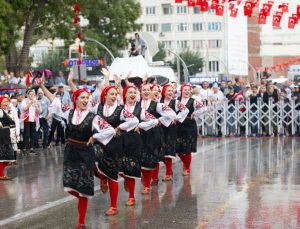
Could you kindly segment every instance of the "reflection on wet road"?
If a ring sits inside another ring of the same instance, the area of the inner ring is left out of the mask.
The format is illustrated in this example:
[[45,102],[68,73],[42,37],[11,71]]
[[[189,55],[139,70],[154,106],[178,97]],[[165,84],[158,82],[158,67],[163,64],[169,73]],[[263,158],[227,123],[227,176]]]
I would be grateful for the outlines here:
[[[123,181],[120,182],[120,195],[118,203],[120,212],[117,216],[107,217],[103,214],[109,204],[108,194],[100,194],[98,185],[95,197],[90,200],[87,221],[88,228],[126,228],[130,229],[143,228],[300,228],[300,159],[299,138],[255,138],[233,139],[198,139],[198,153],[193,155],[192,168],[192,173],[190,177],[181,177],[182,165],[178,161],[174,165],[174,183],[166,183],[160,182],[158,187],[152,188],[150,196],[143,196],[139,194],[141,187],[138,180],[136,191],[137,203],[136,207],[125,207],[127,195],[123,189]],[[16,178],[8,182],[0,182],[0,228],[75,228],[77,213],[76,202],[63,192],[61,179],[63,151],[59,148],[54,148],[40,153],[40,156],[26,157],[19,161],[19,165],[10,169],[8,174]],[[165,169],[161,168],[160,179]]]

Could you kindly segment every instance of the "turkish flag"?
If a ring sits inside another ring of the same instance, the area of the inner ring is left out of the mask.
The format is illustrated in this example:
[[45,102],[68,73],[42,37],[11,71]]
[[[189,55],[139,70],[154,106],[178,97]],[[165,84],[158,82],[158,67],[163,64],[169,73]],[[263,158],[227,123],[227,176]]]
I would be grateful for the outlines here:
[[298,24],[298,15],[296,14],[292,14],[292,16],[295,20],[295,24]]
[[235,8],[231,9],[231,11],[230,16],[236,18],[238,12],[238,8]]
[[265,14],[259,13],[258,18],[258,22],[256,23],[261,24],[266,24],[266,17],[268,16],[263,15]]
[[282,17],[283,13],[284,12],[277,11],[276,10],[275,15],[280,16]]
[[80,30],[78,30],[77,33],[77,38],[80,40],[82,40],[82,36]]
[[78,24],[80,20],[78,16],[76,14],[74,17],[74,21],[73,21],[76,26]]
[[278,8],[282,10],[282,12],[288,12],[288,3],[283,3],[281,4],[280,4]]
[[232,10],[234,8],[235,4],[233,3],[229,3],[229,10]]
[[188,0],[187,2],[187,6],[190,7],[194,7],[195,5],[195,1],[193,0]]
[[252,15],[253,9],[255,5],[251,2],[250,1],[246,1],[244,7],[244,15],[247,16],[251,17]]
[[272,26],[276,27],[280,27],[281,17],[282,16],[277,15],[273,15],[273,19]]
[[31,83],[31,79],[33,76],[32,72],[29,70],[26,76],[25,82],[27,86],[30,86]]
[[80,7],[79,3],[75,3],[74,7],[74,11],[77,15],[80,11]]
[[200,10],[204,12],[208,11],[208,2],[207,1],[203,1],[201,5],[200,6]]
[[289,29],[294,29],[296,22],[294,18],[293,17],[289,17],[288,26]]
[[297,14],[299,20],[300,18],[300,5],[297,5]]
[[262,13],[266,16],[270,16],[270,13],[272,6],[271,4],[263,4],[263,6],[261,10]]
[[211,7],[211,9],[216,9],[219,2],[219,0],[212,0]]
[[182,0],[175,0],[175,3],[182,3],[184,1]]
[[82,49],[81,45],[79,45],[78,50],[79,53],[82,53]]
[[217,5],[216,11],[216,15],[221,16],[223,16],[224,10],[224,5]]

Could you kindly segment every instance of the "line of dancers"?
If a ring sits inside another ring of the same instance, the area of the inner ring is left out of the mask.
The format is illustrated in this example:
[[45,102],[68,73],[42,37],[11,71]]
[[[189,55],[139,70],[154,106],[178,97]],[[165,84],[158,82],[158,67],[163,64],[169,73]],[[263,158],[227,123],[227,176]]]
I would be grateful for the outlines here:
[[[169,84],[164,85],[158,97],[157,86],[145,82],[138,88],[133,85],[129,84],[123,89],[120,84],[116,86],[106,86],[103,90],[100,97],[100,103],[93,106],[91,105],[89,92],[86,88],[77,89],[73,81],[73,73],[71,70],[68,80],[69,85],[73,93],[72,98],[73,108],[66,111],[62,108],[61,101],[48,91],[42,81],[38,84],[51,103],[48,111],[66,119],[68,126],[68,141],[64,150],[63,175],[64,190],[78,199],[78,219],[77,228],[85,228],[85,218],[88,205],[88,198],[94,196],[94,176],[100,179],[101,192],[105,193],[109,190],[110,206],[106,212],[108,216],[118,214],[117,202],[119,189],[118,180],[119,176],[124,178],[124,189],[130,194],[125,206],[135,206],[135,181],[140,178],[143,185],[142,195],[149,195],[151,185],[158,185],[159,162],[164,162],[166,169],[166,173],[162,180],[166,182],[172,181],[172,159],[178,155],[183,164],[183,176],[189,176],[192,157],[191,153],[197,151],[197,130],[195,118],[203,114],[203,105],[190,97],[192,87],[188,84],[182,84],[180,91],[180,97],[174,99],[174,88]],[[3,125],[5,116],[0,111],[0,121]],[[104,70],[105,78],[109,77],[109,72]],[[121,100],[117,99],[121,94]]]

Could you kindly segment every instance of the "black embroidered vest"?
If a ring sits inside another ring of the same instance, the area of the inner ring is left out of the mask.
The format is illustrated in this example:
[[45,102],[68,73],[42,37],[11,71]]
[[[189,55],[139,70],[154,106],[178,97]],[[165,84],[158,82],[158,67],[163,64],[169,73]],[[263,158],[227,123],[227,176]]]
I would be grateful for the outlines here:
[[72,124],[72,120],[74,113],[74,109],[72,109],[69,114],[68,121],[68,128],[69,138],[80,141],[88,141],[91,136],[93,135],[92,130],[92,122],[95,116],[96,115],[90,112],[89,112],[83,121],[78,125],[76,125]]

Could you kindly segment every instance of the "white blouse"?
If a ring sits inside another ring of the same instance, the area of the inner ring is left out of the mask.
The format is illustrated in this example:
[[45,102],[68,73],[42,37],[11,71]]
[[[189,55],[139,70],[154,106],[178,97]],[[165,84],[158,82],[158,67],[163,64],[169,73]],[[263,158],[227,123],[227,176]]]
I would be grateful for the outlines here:
[[[115,129],[98,115],[96,115],[93,120],[92,123],[92,130],[97,132],[92,136],[97,140],[104,145],[105,145],[114,137],[115,133]],[[67,120],[68,123],[68,119],[71,109],[67,110],[68,111],[63,112],[61,106],[61,102],[59,98],[55,98],[52,102],[49,107],[49,113],[54,113],[59,116]],[[86,117],[90,111],[88,110],[80,111],[76,109],[75,108],[73,116],[71,121],[73,125],[79,125]]]
[[158,124],[158,120],[163,125],[167,127],[174,121],[176,117],[176,113],[171,108],[166,105],[162,103],[157,103],[156,110],[156,112],[160,114],[161,116],[160,118],[156,119],[153,115],[148,112],[147,111],[150,105],[151,101],[150,99],[148,100],[142,100],[141,104],[142,108],[141,117],[142,122],[139,124],[139,128],[140,128],[146,131],[154,127]]
[[[20,135],[20,122],[18,116],[17,109],[15,107],[11,107],[11,109],[8,114],[7,112],[2,110],[1,108],[0,111],[0,117],[1,119],[4,115],[4,112],[6,112],[9,117],[12,118],[12,119],[15,123],[16,135]],[[1,121],[0,124],[2,124]]]
[[[194,111],[192,115],[195,118],[201,118],[204,113],[205,113],[207,109],[201,101],[195,100],[194,101],[193,107],[194,105]],[[185,105],[186,105],[188,101],[191,98],[181,98],[181,103]]]
[[[133,115],[132,115],[135,105],[129,112],[128,107],[124,107],[120,115],[120,120],[124,122],[119,125],[119,127],[120,129],[128,132],[136,128],[139,122],[138,118]],[[111,116],[115,110],[117,108],[118,104],[116,101],[113,106],[109,106],[105,104],[103,107],[103,115],[106,117]],[[99,104],[97,104],[92,111],[96,114],[99,106]]]
[[[40,113],[41,109],[41,103],[38,101],[37,101],[29,107],[28,112],[28,119],[29,117],[28,121],[31,122],[36,122],[36,111],[38,110]],[[27,118],[27,114],[25,114],[27,106],[29,103],[29,99],[27,98],[23,100],[21,104],[21,112],[22,112],[24,117],[22,118],[25,119]]]
[[[177,100],[175,100],[175,110],[177,114],[175,120],[181,123],[185,120],[189,112],[189,109],[185,106],[186,105]],[[171,100],[164,100],[164,104],[166,105],[170,105],[169,104]]]

